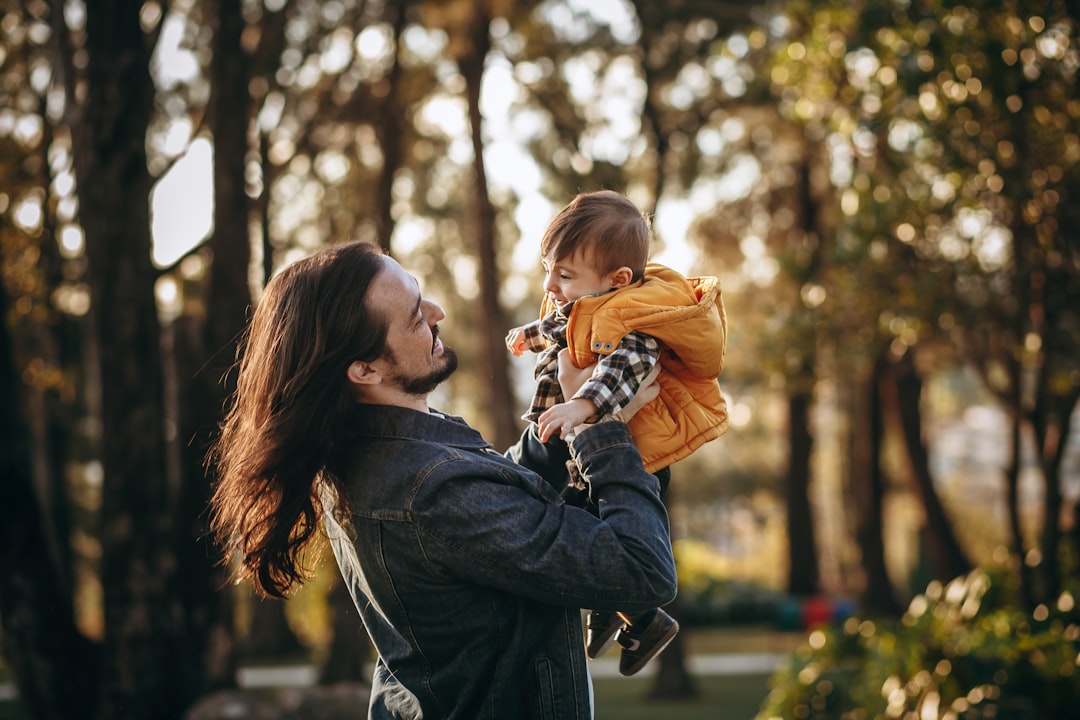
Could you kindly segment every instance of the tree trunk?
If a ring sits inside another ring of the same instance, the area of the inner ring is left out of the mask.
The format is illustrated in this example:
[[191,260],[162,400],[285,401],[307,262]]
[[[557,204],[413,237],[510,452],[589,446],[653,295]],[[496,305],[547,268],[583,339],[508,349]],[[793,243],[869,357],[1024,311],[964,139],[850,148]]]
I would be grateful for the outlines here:
[[853,483],[857,512],[857,540],[861,553],[862,566],[865,576],[865,585],[862,591],[862,605],[868,612],[890,616],[899,615],[899,605],[894,595],[887,570],[884,553],[883,523],[884,479],[880,463],[884,432],[880,387],[885,359],[878,358],[858,398],[854,420]]
[[[42,363],[46,370],[60,373],[60,383],[29,383],[23,386],[27,393],[26,408],[31,436],[32,465],[35,485],[44,516],[46,538],[50,552],[55,556],[55,565],[69,593],[74,583],[74,569],[71,542],[71,514],[67,475],[70,448],[75,426],[73,393],[66,392],[72,383],[73,369],[78,366],[81,318],[75,318],[58,311],[48,298],[39,300],[47,308],[45,313],[32,313],[23,322],[30,327],[21,336],[23,352],[15,356],[17,366],[29,361]],[[64,268],[57,241],[57,218],[52,211],[44,213],[38,264],[44,286],[50,291],[62,285]],[[47,115],[45,97],[38,103],[43,135],[40,147],[40,157],[47,188],[53,188],[56,174],[49,160],[50,151],[55,149],[53,127]],[[48,208],[56,207],[52,198],[45,203]]]
[[[1019,352],[1009,352],[1003,356],[1009,379],[1009,385],[1005,401],[1011,423],[1011,456],[1009,464],[1005,470],[1006,492],[1010,527],[1013,537],[1011,547],[1018,561],[1020,593],[1028,609],[1034,609],[1042,593],[1037,572],[1027,563],[1028,555],[1025,541],[1019,504],[1019,479],[1022,466],[1024,428],[1026,420],[1024,382],[1024,366]],[[1017,245],[1014,254],[1016,266],[1014,273],[1015,314],[1008,324],[1006,334],[1011,330],[1013,343],[1019,344],[1026,335],[1031,302],[1031,289],[1029,279],[1032,271],[1030,254],[1023,245]],[[1028,235],[1019,228],[1021,235],[1013,235],[1016,241],[1027,239]]]
[[[685,640],[685,630],[681,630],[668,646],[654,661],[658,663],[658,670],[648,696],[651,700],[689,700],[699,697],[700,693],[694,678],[689,671],[686,661],[687,654]],[[679,599],[677,598],[663,609],[678,621],[681,615]]]
[[1036,578],[1026,561],[1026,554],[1019,504],[1019,482],[1022,448],[1022,429],[1023,423],[1018,413],[1014,412],[1009,415],[1011,422],[1010,439],[1011,455],[1009,463],[1005,470],[1005,492],[1010,531],[1012,535],[1010,546],[1013,554],[1018,560],[1020,587],[1020,592],[1026,607],[1032,610],[1036,603],[1035,598],[1038,593]]
[[490,44],[489,28],[490,18],[484,3],[475,3],[469,34],[469,49],[459,64],[466,83],[474,160],[474,174],[470,206],[471,228],[477,240],[477,255],[480,266],[481,351],[479,355],[482,365],[481,376],[490,382],[491,441],[496,448],[510,447],[518,438],[520,424],[515,411],[515,399],[510,385],[508,355],[504,341],[507,325],[499,300],[499,276],[495,232],[495,213],[490,199],[483,156],[482,119],[479,102],[484,65]]
[[898,414],[916,487],[923,504],[926,514],[929,555],[936,579],[946,581],[968,573],[973,566],[952,530],[952,525],[936,491],[930,471],[928,453],[923,436],[920,405],[922,384],[912,358],[912,352],[908,352],[900,361],[891,368],[890,376],[892,381],[889,393]]
[[[810,411],[813,399],[817,343],[813,310],[804,305],[800,295],[791,301],[803,331],[799,333],[798,363],[789,380],[788,403],[789,418],[788,437],[789,454],[786,481],[786,496],[789,561],[788,578],[788,592],[794,595],[810,596],[820,591],[820,567],[814,531],[814,519],[809,497],[813,437],[810,431]],[[812,164],[824,154],[819,143],[804,141],[804,158],[799,167],[798,193],[796,203],[801,219],[802,233],[794,236],[800,242],[812,245],[809,256],[794,274],[800,294],[805,283],[818,281],[824,256],[821,238],[831,236],[832,228],[824,227],[826,220],[818,210],[820,202],[814,190]],[[801,254],[797,246],[789,250],[796,258]]]
[[286,661],[294,662],[306,652],[288,623],[285,613],[285,602],[275,598],[266,598],[254,597],[249,600],[251,611],[251,621],[248,631],[239,644],[245,662]]
[[210,256],[201,311],[186,315],[176,321],[174,351],[179,412],[180,480],[177,517],[184,519],[176,529],[182,583],[180,589],[188,629],[183,668],[190,673],[186,682],[199,694],[234,683],[236,664],[230,593],[219,592],[226,583],[225,574],[217,567],[222,559],[208,532],[206,509],[211,488],[204,466],[205,455],[222,413],[236,350],[235,338],[244,324],[251,297],[248,278],[251,259],[248,201],[244,185],[246,155],[249,145],[249,64],[240,43],[245,24],[239,0],[219,0],[209,14],[214,32],[208,124],[214,135],[213,181],[214,185],[213,232],[209,240]]
[[86,709],[95,705],[99,648],[80,633],[76,626],[69,583],[49,549],[41,507],[34,492],[27,425],[20,410],[23,406],[19,393],[19,373],[14,361],[5,289],[0,284],[0,548],[0,652],[12,670],[22,705],[31,717],[47,720],[76,720],[86,717]]
[[786,493],[788,543],[789,556],[788,589],[789,594],[807,596],[819,592],[819,569],[816,542],[814,536],[812,510],[809,500],[810,468],[813,440],[809,427],[809,415],[811,396],[809,391],[793,390],[788,397],[789,419],[789,461],[785,488]]
[[1062,540],[1068,538],[1062,533],[1061,517],[1064,506],[1061,471],[1070,432],[1073,412],[1080,395],[1080,383],[1073,382],[1067,390],[1054,386],[1053,376],[1066,374],[1071,363],[1061,361],[1069,354],[1069,347],[1052,329],[1063,325],[1056,299],[1044,288],[1042,297],[1043,321],[1039,328],[1042,338],[1042,360],[1038,367],[1035,392],[1036,400],[1032,413],[1037,452],[1045,486],[1044,519],[1041,541],[1042,551],[1043,602],[1050,602],[1059,595],[1062,589]]
[[86,15],[86,93],[82,119],[73,138],[82,226],[85,230],[89,282],[100,357],[102,396],[102,573],[105,633],[100,682],[101,701],[95,711],[85,707],[84,717],[168,720],[179,715],[193,697],[191,688],[176,679],[176,662],[185,631],[177,595],[176,520],[167,482],[160,328],[155,303],[148,202],[151,183],[146,164],[145,139],[154,98],[146,42],[136,5],[118,0],[104,0]]
[[405,26],[406,2],[387,3],[385,12],[394,14],[392,22],[394,51],[392,64],[385,79],[388,89],[380,120],[375,129],[383,159],[383,165],[377,186],[376,213],[376,235],[380,246],[389,254],[391,250],[391,238],[395,224],[392,211],[393,203],[392,189],[397,170],[401,166],[403,155],[401,125],[403,112],[399,98],[400,89],[398,81],[401,75],[400,51],[401,33]]
[[[650,699],[680,700],[698,697],[699,689],[687,666],[684,630],[680,632],[660,655],[651,662],[658,662],[658,672],[649,693]],[[679,620],[681,616],[680,602],[677,596],[665,609],[674,619]],[[668,508],[672,507],[673,488],[669,482],[662,498]]]

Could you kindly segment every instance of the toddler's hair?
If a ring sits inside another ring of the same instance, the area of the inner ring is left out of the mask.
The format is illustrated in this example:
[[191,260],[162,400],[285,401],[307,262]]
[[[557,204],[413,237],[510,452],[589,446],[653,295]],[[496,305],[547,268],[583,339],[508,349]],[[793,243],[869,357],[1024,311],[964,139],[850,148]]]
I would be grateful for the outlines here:
[[622,194],[608,190],[578,194],[550,223],[541,241],[541,256],[559,261],[581,250],[600,274],[604,274],[625,266],[631,269],[634,281],[641,279],[648,258],[651,233],[648,221],[637,207]]

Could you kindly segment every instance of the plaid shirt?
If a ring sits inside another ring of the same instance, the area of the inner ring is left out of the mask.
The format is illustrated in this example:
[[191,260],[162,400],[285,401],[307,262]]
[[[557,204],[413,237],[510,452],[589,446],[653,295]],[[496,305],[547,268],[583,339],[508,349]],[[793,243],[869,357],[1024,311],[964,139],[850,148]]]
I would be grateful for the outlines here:
[[[659,344],[653,337],[636,332],[630,332],[622,338],[615,350],[607,355],[599,355],[596,370],[575,395],[573,399],[584,398],[593,402],[599,415],[621,410],[637,392],[642,382],[659,360]],[[534,423],[545,410],[564,401],[562,391],[558,381],[558,352],[567,347],[566,334],[568,316],[573,303],[569,303],[564,309],[556,309],[542,319],[524,326],[523,332],[527,349],[539,353],[535,367],[536,391],[529,411],[521,417]]]

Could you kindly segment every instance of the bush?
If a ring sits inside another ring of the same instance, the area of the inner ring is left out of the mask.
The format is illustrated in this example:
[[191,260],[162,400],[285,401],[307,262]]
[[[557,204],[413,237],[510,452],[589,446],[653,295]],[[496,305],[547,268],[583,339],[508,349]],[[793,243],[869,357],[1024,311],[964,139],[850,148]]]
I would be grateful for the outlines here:
[[931,582],[925,593],[914,598],[900,622],[877,622],[850,616],[840,628],[820,628],[810,634],[807,645],[796,651],[770,681],[772,689],[756,719],[869,720],[879,718],[917,718],[921,720],[979,720],[991,718],[1025,720],[1080,717],[1080,656],[1080,620],[1072,592],[1062,593],[1054,607],[1040,606],[1030,613],[1022,610],[1016,589],[1005,570],[979,569],[946,585]]
[[771,622],[777,617],[779,604],[785,599],[782,594],[753,581],[731,578],[728,572],[726,559],[707,545],[698,541],[680,540],[674,544],[679,580],[679,621],[688,626],[703,626]]

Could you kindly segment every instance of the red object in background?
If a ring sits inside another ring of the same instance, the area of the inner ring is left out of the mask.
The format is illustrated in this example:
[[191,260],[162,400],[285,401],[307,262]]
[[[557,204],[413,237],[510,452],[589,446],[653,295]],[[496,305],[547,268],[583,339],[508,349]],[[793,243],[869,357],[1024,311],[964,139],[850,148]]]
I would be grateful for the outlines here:
[[834,615],[832,603],[827,598],[819,597],[811,597],[804,600],[801,609],[801,619],[803,628],[809,629],[822,624],[830,623],[833,619]]

